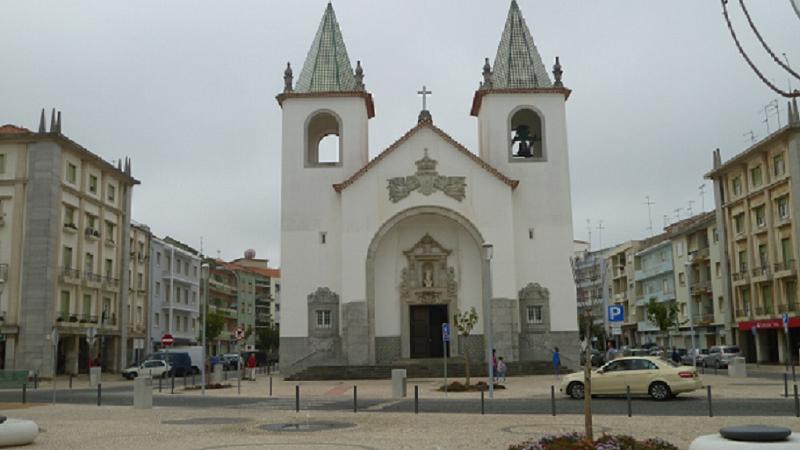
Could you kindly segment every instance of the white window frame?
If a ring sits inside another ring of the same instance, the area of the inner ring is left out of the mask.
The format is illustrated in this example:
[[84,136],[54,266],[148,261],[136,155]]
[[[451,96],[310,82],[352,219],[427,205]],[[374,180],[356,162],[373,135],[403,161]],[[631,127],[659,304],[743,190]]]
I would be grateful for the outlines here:
[[526,316],[528,324],[543,324],[543,307],[539,305],[529,305],[526,309]]
[[332,328],[332,314],[331,310],[316,310],[316,329],[328,329]]

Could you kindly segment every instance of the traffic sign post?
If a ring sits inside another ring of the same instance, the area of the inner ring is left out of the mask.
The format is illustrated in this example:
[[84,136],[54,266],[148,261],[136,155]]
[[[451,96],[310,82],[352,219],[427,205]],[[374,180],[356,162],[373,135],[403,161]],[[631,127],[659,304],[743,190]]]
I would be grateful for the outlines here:
[[793,365],[793,353],[791,350],[789,335],[789,317],[788,313],[782,313],[782,322],[784,331],[785,339],[786,356],[784,357],[786,365],[786,371],[788,374],[789,365]]
[[174,344],[174,337],[170,334],[166,334],[162,337],[161,342],[164,347],[168,347]]
[[624,322],[624,305],[618,305],[608,305],[608,318],[609,322]]
[[447,396],[448,383],[447,380],[447,362],[448,344],[450,340],[450,332],[449,323],[442,323],[442,334],[443,348],[444,370],[444,386],[445,396]]

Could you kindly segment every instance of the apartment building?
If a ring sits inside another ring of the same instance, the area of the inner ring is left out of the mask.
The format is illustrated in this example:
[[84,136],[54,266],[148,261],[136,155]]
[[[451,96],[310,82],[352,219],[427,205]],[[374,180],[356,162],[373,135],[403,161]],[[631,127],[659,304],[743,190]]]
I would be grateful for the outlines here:
[[209,337],[210,350],[212,354],[236,352],[236,342],[233,332],[239,324],[238,302],[239,284],[237,271],[229,267],[222,261],[208,260],[210,267],[208,285],[208,308],[209,314],[219,314],[224,318],[223,327],[218,337]]
[[168,237],[161,239],[152,236],[150,248],[150,324],[147,335],[148,350],[152,351],[161,348],[161,338],[166,334],[170,334],[174,339],[174,345],[197,345],[201,333],[200,310],[200,271],[201,259],[198,251],[175,239]]
[[640,247],[640,241],[627,241],[608,250],[608,261],[611,279],[611,289],[612,303],[624,306],[625,321],[617,328],[616,324],[611,324],[611,336],[619,346],[625,345],[632,346],[636,345],[637,341],[638,322],[645,318],[637,316],[635,305],[635,271],[634,256]]
[[647,318],[647,305],[651,300],[662,303],[675,303],[675,289],[673,265],[672,245],[666,232],[659,235],[640,242],[638,251],[634,255],[634,269],[635,301],[634,305],[636,320],[637,344],[655,343],[663,347],[669,346],[669,340],[668,331],[663,332]]
[[132,221],[130,229],[129,244],[130,251],[129,270],[130,283],[127,308],[127,313],[129,318],[128,327],[128,339],[127,343],[129,363],[141,361],[148,349],[146,345],[149,319],[150,303],[150,250],[152,234],[148,226],[136,223]]
[[726,289],[727,278],[723,272],[725,268],[721,256],[720,234],[716,224],[715,212],[705,212],[672,224],[667,228],[672,244],[679,311],[680,332],[673,334],[672,345],[685,348],[707,348],[717,345],[725,345],[731,342],[730,299]]
[[717,214],[716,218],[722,243],[721,261],[729,261],[732,281],[733,315],[737,330],[734,343],[739,344],[750,362],[784,362],[786,357],[786,337],[783,329],[782,316],[787,313],[789,319],[790,347],[796,356],[800,339],[800,308],[798,302],[797,264],[795,255],[799,253],[798,240],[800,233],[800,194],[797,182],[800,178],[800,116],[795,102],[789,104],[788,124],[727,161],[722,162],[719,150],[714,151],[714,167],[706,176],[714,181]]
[[[587,247],[577,249],[573,264],[575,273],[577,294],[577,311],[580,329],[584,330],[586,326],[586,313],[591,312],[593,324],[593,336],[603,339],[607,333],[608,327],[607,317],[608,295],[610,277],[607,270],[608,266],[606,260],[608,249],[592,251]],[[603,334],[598,332],[603,329]]]
[[[98,360],[106,370],[116,371],[127,362],[128,318],[127,309],[129,290],[129,226],[133,187],[140,182],[132,177],[129,159],[114,165],[62,134],[60,113],[53,112],[48,130],[43,110],[37,132],[13,125],[0,126],[0,277],[0,333],[4,339],[0,346],[0,363],[4,369],[34,369],[45,378],[57,373],[78,373],[86,370],[89,359]],[[90,346],[86,336],[94,336]]]

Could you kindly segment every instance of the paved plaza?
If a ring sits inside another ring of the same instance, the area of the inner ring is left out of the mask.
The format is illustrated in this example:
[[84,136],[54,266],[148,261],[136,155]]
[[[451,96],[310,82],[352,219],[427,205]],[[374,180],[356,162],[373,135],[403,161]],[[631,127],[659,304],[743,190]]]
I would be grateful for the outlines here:
[[[240,395],[235,378],[228,389],[208,390],[204,398],[199,391],[183,390],[183,379],[176,379],[175,394],[170,394],[170,383],[164,383],[161,394],[155,387],[153,410],[134,410],[131,405],[132,382],[114,379],[103,384],[103,406],[96,406],[96,390],[89,388],[85,379],[74,379],[73,389],[57,390],[57,404],[52,406],[52,388],[47,381],[27,394],[28,404],[20,404],[19,391],[7,390],[0,392],[0,415],[35,420],[43,430],[33,448],[83,449],[130,448],[176,449],[269,448],[392,449],[502,449],[512,442],[563,431],[582,431],[582,403],[556,395],[557,416],[550,415],[550,386],[557,380],[551,376],[511,377],[505,390],[497,390],[495,400],[486,399],[486,415],[480,415],[480,393],[442,393],[435,390],[440,380],[431,379],[409,380],[409,398],[392,400],[390,380],[288,382],[273,376],[273,397],[268,397],[268,378],[262,375],[255,381],[242,381]],[[794,400],[783,396],[783,383],[769,377],[733,379],[723,375],[704,375],[704,383],[712,386],[715,418],[708,417],[706,390],[685,394],[672,401],[660,403],[645,399],[633,400],[633,417],[627,417],[626,400],[613,397],[594,400],[596,432],[625,433],[640,437],[661,437],[685,449],[696,436],[709,433],[725,425],[759,423],[786,426],[800,432],[800,419],[794,416]],[[420,414],[413,414],[413,386],[419,386]],[[305,431],[305,424],[337,425],[343,428]],[[301,391],[300,413],[295,412],[295,388],[299,384]],[[353,412],[353,384],[358,386],[358,413]],[[285,428],[283,424],[299,424],[301,429]],[[68,382],[58,379],[56,385],[66,387]]]

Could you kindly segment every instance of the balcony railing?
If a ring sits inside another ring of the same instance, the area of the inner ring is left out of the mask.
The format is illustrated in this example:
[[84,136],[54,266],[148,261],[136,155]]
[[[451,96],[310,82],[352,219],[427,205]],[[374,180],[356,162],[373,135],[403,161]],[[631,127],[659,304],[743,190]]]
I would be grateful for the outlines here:
[[61,272],[61,276],[66,277],[77,279],[80,279],[80,272],[79,270],[68,267],[61,267],[60,274]]
[[94,273],[90,271],[85,271],[84,274],[86,280],[91,282],[100,283],[102,282],[103,278],[101,275]]
[[733,273],[732,276],[734,282],[741,281],[746,281],[749,279],[749,275],[745,267],[743,271]]
[[764,308],[762,307],[756,307],[755,309],[756,315],[764,315]]
[[712,313],[706,313],[704,314],[698,314],[693,317],[694,320],[697,325],[701,325],[702,326],[711,324],[714,320],[714,314]]
[[764,313],[767,315],[772,315],[774,311],[773,305],[772,304],[768,304],[764,306]]
[[693,294],[707,292],[711,290],[711,284],[710,280],[703,280],[701,281],[693,282],[691,285],[691,290]]
[[789,302],[787,305],[787,307],[788,311],[793,312],[798,311],[798,304],[795,302]]
[[766,266],[759,267],[752,269],[751,273],[753,277],[765,277],[770,275],[770,269],[768,265],[764,265]]
[[708,259],[709,255],[709,247],[706,247],[689,253],[689,254],[692,258],[692,261],[696,261],[697,262]]
[[0,264],[0,279],[4,280],[8,280],[8,271],[9,265],[5,263],[1,263],[3,264]]
[[743,309],[736,309],[736,317],[745,317],[745,314]]
[[775,263],[773,267],[776,274],[783,272],[789,272],[794,273],[795,269],[795,259],[791,259],[786,261]]
[[116,278],[108,276],[104,277],[103,282],[108,285],[113,286],[115,287],[119,285],[119,280]]

